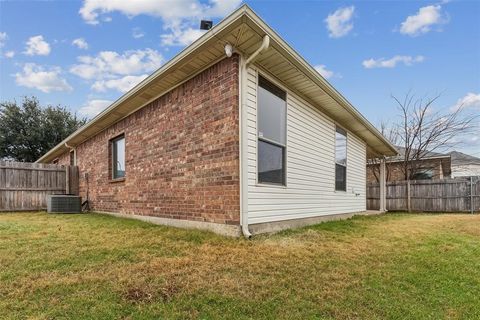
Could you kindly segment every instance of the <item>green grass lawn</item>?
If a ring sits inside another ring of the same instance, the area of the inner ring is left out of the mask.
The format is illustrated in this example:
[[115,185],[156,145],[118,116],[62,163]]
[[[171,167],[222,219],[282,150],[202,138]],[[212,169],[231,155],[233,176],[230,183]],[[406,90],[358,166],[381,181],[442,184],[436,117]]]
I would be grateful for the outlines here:
[[270,235],[258,236],[251,240],[225,238],[207,232],[183,230],[96,214],[66,215],[49,215],[45,213],[0,214],[0,318],[11,319],[280,319],[480,319],[480,215],[422,215],[390,214],[381,216],[359,217],[345,221],[329,222],[307,228]]

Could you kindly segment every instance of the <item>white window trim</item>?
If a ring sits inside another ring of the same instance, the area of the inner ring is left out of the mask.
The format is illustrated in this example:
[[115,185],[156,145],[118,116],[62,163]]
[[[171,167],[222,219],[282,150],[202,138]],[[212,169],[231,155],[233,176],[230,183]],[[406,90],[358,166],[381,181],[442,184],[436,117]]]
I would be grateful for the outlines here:
[[[256,77],[255,80],[255,106],[256,110],[255,115],[256,131],[255,129],[256,145],[256,178],[255,176],[256,181],[255,186],[260,187],[270,187],[275,188],[286,189],[288,185],[288,117],[288,105],[289,93],[287,89],[275,79],[266,73],[262,71],[257,68],[251,67],[255,72]],[[259,78],[260,76],[264,78],[276,86],[280,89],[285,92],[285,102],[286,106],[285,119],[285,143],[284,145],[280,143],[258,136],[258,129],[259,124],[258,119],[259,112],[258,99],[258,94]],[[259,139],[260,139],[278,146],[282,146],[284,149],[284,182],[283,184],[279,184],[264,182],[259,181],[258,177],[259,152],[258,143]]]
[[[126,138],[124,133],[123,133],[114,137],[109,140],[109,147],[111,155],[111,164],[110,162],[111,170],[111,177],[110,177],[112,181],[124,180],[126,177]],[[125,146],[124,150],[125,166],[125,173],[123,177],[115,177],[115,165],[116,165],[115,161],[114,148],[114,144],[116,141],[121,140],[122,138],[125,142],[124,141]]]
[[[334,125],[334,135],[333,133],[334,141],[334,166],[333,164],[334,170],[334,192],[343,193],[347,193],[348,187],[348,155],[349,135],[349,131],[347,130],[342,126],[335,122]],[[336,158],[336,139],[337,127],[345,131],[346,143],[346,152],[345,165],[344,165],[337,163]],[[345,167],[345,190],[337,190],[336,187],[336,166],[337,164],[341,165]]]

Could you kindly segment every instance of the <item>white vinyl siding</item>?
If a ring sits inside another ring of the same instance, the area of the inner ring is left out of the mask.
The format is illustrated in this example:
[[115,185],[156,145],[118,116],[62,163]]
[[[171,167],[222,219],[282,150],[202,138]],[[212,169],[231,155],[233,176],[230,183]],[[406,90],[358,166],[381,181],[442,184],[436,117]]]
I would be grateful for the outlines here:
[[287,90],[287,133],[286,156],[286,186],[271,186],[257,183],[257,109],[256,105],[257,73],[254,68],[249,68],[247,80],[248,133],[248,216],[250,224],[311,217],[343,213],[366,211],[366,144],[347,130],[347,186],[346,191],[335,191],[335,123],[317,109],[300,99],[286,88],[280,87]]

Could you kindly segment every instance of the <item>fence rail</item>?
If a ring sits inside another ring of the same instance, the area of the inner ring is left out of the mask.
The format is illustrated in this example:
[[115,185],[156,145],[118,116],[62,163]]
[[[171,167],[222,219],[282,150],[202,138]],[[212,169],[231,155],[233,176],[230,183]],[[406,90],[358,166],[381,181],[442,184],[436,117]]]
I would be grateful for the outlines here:
[[78,194],[78,167],[72,166],[63,166],[51,164],[46,164],[15,162],[0,160],[0,211],[12,211],[41,210],[46,208],[46,196],[49,194]]
[[[391,182],[387,182],[386,187],[386,209],[392,211],[413,211],[436,212],[480,212],[480,181],[479,177],[474,178],[465,178],[433,180],[399,181]],[[380,190],[379,183],[369,183],[367,186],[367,209],[372,210],[378,210],[380,203]]]

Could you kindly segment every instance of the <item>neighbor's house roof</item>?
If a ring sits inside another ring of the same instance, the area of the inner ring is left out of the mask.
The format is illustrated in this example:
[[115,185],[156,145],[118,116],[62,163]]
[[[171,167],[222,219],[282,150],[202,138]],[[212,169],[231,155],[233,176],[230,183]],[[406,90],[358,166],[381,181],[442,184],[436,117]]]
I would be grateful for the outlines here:
[[[442,153],[429,151],[425,151],[424,155],[420,158],[422,160],[441,159],[445,158],[446,159],[451,159],[452,166],[457,165],[469,165],[471,164],[476,165],[480,165],[480,158],[456,151],[452,151],[447,153]],[[398,155],[386,158],[387,162],[400,162],[404,161],[405,148],[400,146],[395,146],[396,150],[398,151]]]
[[[456,151],[452,151],[448,153],[443,153],[428,151],[427,150],[422,158],[415,161],[419,164],[422,164],[424,160],[426,162],[422,165],[429,166],[429,160],[440,160],[441,162],[443,171],[445,175],[449,175],[452,173],[452,169],[457,171],[459,167],[474,166],[480,166],[480,158],[466,154]],[[396,163],[404,161],[405,147],[395,146],[399,153],[397,156],[387,157],[386,160],[389,163]],[[367,166],[378,166],[378,163],[368,163]]]
[[[451,158],[450,154],[444,154],[436,152],[430,151],[425,151],[422,157],[417,160],[412,160],[418,165],[418,169],[424,169],[432,165],[430,160],[439,160],[442,167],[443,172],[445,176],[451,176],[451,167],[453,164],[453,158]],[[395,147],[399,154],[395,156],[387,157],[385,162],[396,164],[404,161],[405,151],[405,147],[396,146]],[[378,163],[370,163],[366,166],[378,166]],[[415,153],[416,149],[413,150]]]
[[[442,159],[440,158],[450,159],[450,155],[426,150],[419,160],[419,161],[423,160]],[[405,147],[396,146],[395,147],[398,152],[399,153],[395,156],[388,157],[386,160],[388,162],[402,162],[406,159],[404,159],[405,153]],[[412,151],[414,152],[418,149],[414,149]]]
[[64,143],[74,147],[153,101],[221,59],[225,58],[224,47],[226,43],[230,43],[237,51],[249,57],[259,46],[265,34],[270,37],[270,48],[256,59],[255,65],[275,77],[287,87],[304,99],[321,110],[335,121],[361,138],[367,143],[367,156],[372,157],[381,155],[392,156],[397,154],[395,147],[331,85],[308,63],[273,30],[246,5],[243,5],[211,29],[151,75],[141,82],[86,124],[40,158],[37,162],[49,162],[68,150]]
[[480,165],[480,158],[466,154],[457,151],[453,151],[448,154],[451,156],[452,164],[452,166],[477,165]]

